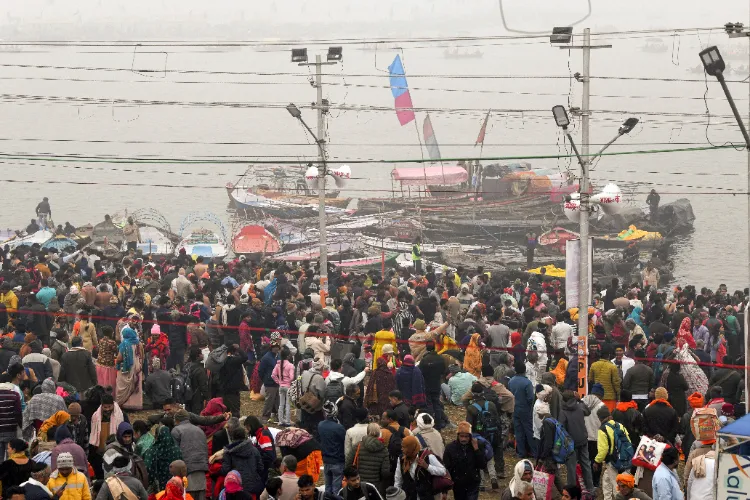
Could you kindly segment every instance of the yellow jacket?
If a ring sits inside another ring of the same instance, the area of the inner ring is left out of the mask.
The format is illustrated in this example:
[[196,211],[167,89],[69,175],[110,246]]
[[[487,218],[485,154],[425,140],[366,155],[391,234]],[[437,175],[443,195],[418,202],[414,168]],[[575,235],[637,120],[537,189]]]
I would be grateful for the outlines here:
[[621,384],[621,380],[616,365],[608,360],[600,359],[592,364],[589,371],[589,384],[601,383],[604,389],[604,400],[617,400],[619,396]]
[[13,291],[8,291],[10,292],[4,294],[0,294],[0,301],[5,305],[7,313],[13,313],[17,312],[18,306],[18,299]]
[[377,368],[377,360],[382,356],[382,352],[383,348],[386,344],[391,344],[394,348],[394,352],[396,351],[395,347],[395,343],[396,337],[394,332],[385,330],[381,330],[376,333],[374,337],[373,350],[373,364],[372,368],[373,370]]
[[88,482],[85,475],[73,469],[70,475],[66,477],[61,476],[58,471],[54,471],[51,475],[47,485],[53,494],[57,492],[65,485],[65,490],[58,500],[91,500],[91,495]]
[[606,433],[600,428],[597,435],[597,454],[595,458],[595,462],[601,464],[606,460],[607,456],[612,454],[614,451],[614,434],[613,429],[609,426],[617,426],[621,428],[622,432],[630,439],[626,428],[620,423],[610,419],[606,424]]

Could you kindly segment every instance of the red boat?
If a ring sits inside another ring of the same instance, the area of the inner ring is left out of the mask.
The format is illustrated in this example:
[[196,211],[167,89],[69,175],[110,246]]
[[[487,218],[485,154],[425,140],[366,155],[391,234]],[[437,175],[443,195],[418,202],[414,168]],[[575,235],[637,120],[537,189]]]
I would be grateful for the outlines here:
[[545,250],[563,255],[566,253],[566,241],[580,238],[579,234],[560,227],[556,227],[538,236],[538,244]]
[[280,251],[282,245],[276,236],[263,226],[257,225],[249,225],[242,228],[233,238],[232,243],[232,247],[235,254],[252,255],[257,255],[272,254]]

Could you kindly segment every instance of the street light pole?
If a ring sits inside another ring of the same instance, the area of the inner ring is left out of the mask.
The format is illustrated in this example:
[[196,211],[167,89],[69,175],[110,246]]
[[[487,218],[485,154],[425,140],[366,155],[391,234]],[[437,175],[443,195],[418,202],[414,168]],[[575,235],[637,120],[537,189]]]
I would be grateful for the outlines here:
[[[578,345],[579,395],[583,396],[588,393],[587,381],[588,365],[587,359],[588,351],[588,299],[586,295],[588,288],[589,267],[584,264],[589,263],[588,222],[589,213],[588,204],[588,168],[593,160],[603,154],[606,149],[622,136],[629,133],[638,124],[638,119],[629,117],[619,129],[617,135],[607,143],[594,155],[586,158],[582,157],[568,129],[570,123],[565,106],[557,105],[552,108],[553,115],[558,126],[562,128],[572,148],[581,167],[583,176],[586,180],[586,197],[587,207],[584,211],[584,193],[583,188],[579,195],[580,236],[579,275],[578,304],[579,302]],[[583,323],[580,318],[584,318]]]
[[[342,58],[342,52],[341,47],[329,47],[327,61],[323,62],[320,54],[316,55],[315,63],[307,63],[307,49],[292,49],[292,61],[301,66],[315,66],[316,103],[314,107],[317,112],[317,134],[313,133],[309,126],[302,120],[300,111],[292,104],[286,107],[290,113],[302,123],[315,140],[319,154],[318,185],[319,239],[319,255],[320,295],[321,305],[325,308],[325,299],[328,294],[328,266],[327,243],[326,214],[326,181],[327,177],[326,138],[325,115],[328,110],[328,103],[323,98],[322,66],[337,64]],[[292,112],[291,106],[297,111]]]
[[[591,291],[589,287],[589,280],[591,265],[589,258],[589,192],[590,188],[589,177],[589,169],[592,159],[588,157],[590,140],[589,135],[590,113],[590,57],[592,49],[611,48],[610,44],[600,45],[591,45],[590,29],[586,28],[583,33],[583,45],[562,45],[558,48],[565,50],[581,49],[583,53],[583,74],[579,77],[583,84],[582,103],[580,113],[582,120],[582,144],[583,160],[577,153],[582,173],[581,180],[579,184],[580,198],[580,230],[580,248],[578,296],[578,334],[587,338],[588,330],[588,306],[591,301]],[[563,42],[572,40],[572,30],[568,26]],[[586,344],[583,350],[586,356],[588,349]],[[558,43],[553,37],[550,41],[554,44]]]

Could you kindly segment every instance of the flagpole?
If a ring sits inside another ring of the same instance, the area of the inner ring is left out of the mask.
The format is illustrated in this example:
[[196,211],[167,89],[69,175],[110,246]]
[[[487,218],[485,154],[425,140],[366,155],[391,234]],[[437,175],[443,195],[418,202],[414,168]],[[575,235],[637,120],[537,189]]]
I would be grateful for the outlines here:
[[[420,145],[420,152],[422,160],[424,160],[424,156],[423,145],[420,137],[418,121],[415,116],[414,122],[415,124],[415,129],[419,145]],[[401,62],[403,69],[404,75],[408,74],[407,73],[406,67],[404,62],[405,58],[403,51],[403,49],[400,49],[401,55]],[[412,100],[412,110],[414,110],[413,99]],[[423,170],[425,167],[424,162],[422,166]]]

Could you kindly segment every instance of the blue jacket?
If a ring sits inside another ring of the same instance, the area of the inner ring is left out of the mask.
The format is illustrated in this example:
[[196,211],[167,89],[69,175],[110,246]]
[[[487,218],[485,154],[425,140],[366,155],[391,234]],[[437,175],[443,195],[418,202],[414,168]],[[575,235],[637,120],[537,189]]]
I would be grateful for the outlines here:
[[322,421],[318,425],[318,431],[320,436],[321,450],[323,460],[325,464],[345,464],[345,441],[346,431],[343,426],[334,420],[327,419]]
[[515,413],[520,413],[531,414],[535,400],[535,396],[533,384],[531,382],[525,375],[515,375],[509,382],[508,387],[515,398]]
[[652,481],[653,498],[661,500],[683,500],[684,498],[677,475],[664,464],[660,464],[654,473]]
[[280,387],[272,378],[271,375],[276,363],[276,355],[270,349],[262,358],[258,370],[258,375],[262,381],[263,385],[267,387]]

